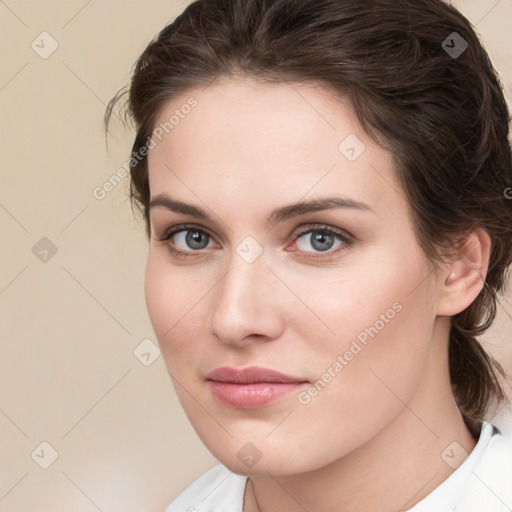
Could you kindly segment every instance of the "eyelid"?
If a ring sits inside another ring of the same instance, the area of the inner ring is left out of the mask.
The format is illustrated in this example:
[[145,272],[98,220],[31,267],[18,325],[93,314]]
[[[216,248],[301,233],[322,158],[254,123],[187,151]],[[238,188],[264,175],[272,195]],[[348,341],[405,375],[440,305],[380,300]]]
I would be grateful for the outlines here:
[[324,231],[336,234],[345,239],[349,240],[353,240],[355,237],[345,230],[340,229],[330,225],[321,223],[309,223],[302,229],[298,228],[298,232],[294,236],[297,238],[309,232],[314,231]]
[[[195,224],[183,223],[185,224],[177,224],[172,226],[164,231],[163,235],[155,237],[157,241],[161,242],[165,242],[169,240],[171,236],[180,232],[189,230],[191,231],[193,230],[207,234],[211,239],[217,238],[211,234],[208,229]],[[199,252],[198,250],[194,252]]]
[[[324,223],[319,223],[309,222],[295,228],[289,236],[296,232],[296,237],[300,236],[312,230],[323,230],[330,231],[350,239],[354,239],[355,237],[347,231]],[[156,237],[158,241],[164,241],[169,238],[171,231],[174,235],[177,232],[188,229],[197,229],[197,231],[203,232],[209,235],[210,237],[215,238],[207,228],[193,223],[183,223],[174,225],[164,231],[164,234],[159,237]],[[302,230],[300,226],[304,226]],[[154,228],[152,231],[155,232]]]
[[[355,238],[352,234],[346,231],[327,224],[317,223],[308,223],[295,228],[289,236],[293,236],[293,244],[302,236],[310,232],[319,231],[324,231],[337,236],[341,239],[342,245],[347,248],[354,244]],[[204,233],[210,237],[213,241],[217,238],[212,235],[208,229],[193,223],[183,223],[174,225],[164,231],[163,235],[156,237],[156,240],[165,244],[169,241],[172,236],[183,231],[194,230]],[[332,255],[343,249],[338,249],[333,251],[317,252],[306,252],[310,258],[321,258],[323,254],[328,255]],[[184,255],[200,255],[205,249],[195,251],[191,250],[185,251],[172,248],[173,253]],[[303,251],[289,251],[302,253]]]
[[356,239],[353,235],[345,230],[330,225],[319,223],[311,223],[301,229],[294,235],[293,242],[295,242],[304,235],[313,232],[325,232],[331,235],[338,237],[341,243],[339,247],[334,250],[320,251],[302,251],[298,250],[290,251],[288,252],[296,252],[300,254],[306,254],[306,256],[301,256],[299,257],[310,259],[319,259],[333,257],[339,253],[352,247]]
[[169,242],[171,237],[184,231],[192,231],[194,230],[198,232],[205,233],[211,240],[215,240],[215,237],[211,235],[209,231],[197,225],[188,223],[178,224],[172,226],[164,231],[163,235],[159,236],[155,236],[155,239],[163,245],[167,246],[167,250],[174,256],[179,259],[196,258],[204,254],[204,249],[195,251],[191,250],[187,251],[173,248]]

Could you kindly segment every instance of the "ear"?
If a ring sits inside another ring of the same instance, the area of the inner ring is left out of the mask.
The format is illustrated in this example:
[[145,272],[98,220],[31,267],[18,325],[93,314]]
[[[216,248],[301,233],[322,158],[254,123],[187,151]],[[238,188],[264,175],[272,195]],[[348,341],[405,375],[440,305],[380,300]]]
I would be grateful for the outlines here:
[[440,279],[439,284],[438,305],[437,316],[452,316],[466,309],[477,297],[484,285],[489,263],[491,243],[488,233],[483,228],[476,228],[458,244],[455,258],[450,261],[439,275]]

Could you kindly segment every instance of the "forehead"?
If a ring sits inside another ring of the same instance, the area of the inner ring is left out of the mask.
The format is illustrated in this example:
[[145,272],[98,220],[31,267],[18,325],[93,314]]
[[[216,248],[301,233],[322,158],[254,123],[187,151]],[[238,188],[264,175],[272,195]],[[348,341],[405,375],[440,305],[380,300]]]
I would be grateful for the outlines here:
[[391,154],[374,144],[363,130],[350,103],[324,87],[294,84],[265,84],[246,79],[219,82],[204,88],[194,88],[166,103],[159,113],[155,126],[161,128],[158,136],[153,135],[154,147],[147,155],[151,196],[170,191],[191,198],[195,196],[244,200],[246,205],[293,201],[305,196],[312,197],[338,193],[370,204],[375,210],[398,207],[397,201],[403,196],[393,171]]

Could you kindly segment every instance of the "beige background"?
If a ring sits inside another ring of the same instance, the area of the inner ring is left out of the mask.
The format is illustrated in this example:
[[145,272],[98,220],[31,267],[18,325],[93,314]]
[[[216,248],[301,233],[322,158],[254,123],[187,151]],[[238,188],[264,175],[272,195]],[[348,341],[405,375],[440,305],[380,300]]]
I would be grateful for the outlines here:
[[[0,35],[3,50],[0,71],[0,196],[1,256],[0,297],[1,318],[0,403],[0,511],[160,512],[188,483],[216,462],[198,439],[180,407],[161,357],[146,365],[156,354],[154,348],[139,360],[133,352],[146,338],[156,341],[144,306],[143,281],[146,247],[142,223],[133,219],[127,198],[126,180],[99,201],[92,193],[127,161],[133,134],[118,125],[106,151],[102,123],[104,109],[111,96],[128,81],[132,64],[151,38],[187,4],[179,1],[122,1],[107,0],[54,1],[0,0]],[[506,86],[506,94],[511,100],[512,58],[509,30],[512,17],[512,0],[461,0],[454,2],[477,27]],[[486,346],[512,371],[512,302],[509,290],[492,331],[485,339]],[[46,236],[58,250],[45,256],[45,245],[33,247]],[[47,441],[59,456],[46,470],[39,466],[51,461],[51,448],[40,443]],[[59,46],[47,59],[39,55],[51,48],[50,35]],[[505,415],[499,421],[509,429]],[[145,353],[150,345],[138,349]]]

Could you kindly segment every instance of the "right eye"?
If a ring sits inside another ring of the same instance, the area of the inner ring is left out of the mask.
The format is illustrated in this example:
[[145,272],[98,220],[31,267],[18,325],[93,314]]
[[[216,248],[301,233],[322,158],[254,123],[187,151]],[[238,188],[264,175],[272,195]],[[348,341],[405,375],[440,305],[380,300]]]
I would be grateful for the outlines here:
[[212,238],[207,232],[192,225],[177,225],[167,230],[161,238],[158,238],[158,241],[164,243],[168,246],[170,252],[176,255],[185,257],[201,251],[209,247],[209,242],[212,242]]

